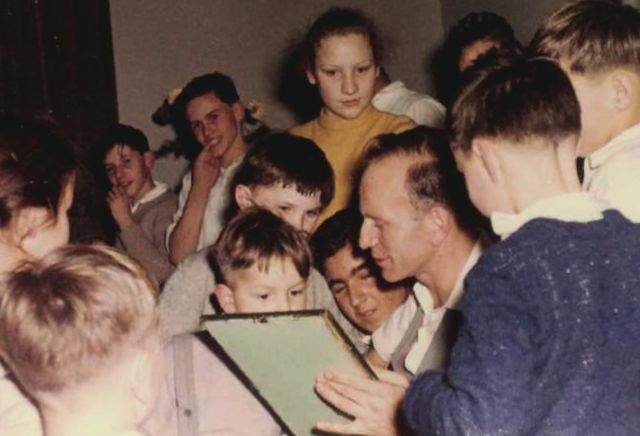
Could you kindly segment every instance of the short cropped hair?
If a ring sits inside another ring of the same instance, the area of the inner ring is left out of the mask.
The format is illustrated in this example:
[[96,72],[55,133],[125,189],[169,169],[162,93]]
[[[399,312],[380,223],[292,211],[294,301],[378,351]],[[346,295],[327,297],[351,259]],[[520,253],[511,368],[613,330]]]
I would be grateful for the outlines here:
[[530,138],[543,138],[555,143],[569,136],[580,134],[580,108],[573,88],[567,76],[554,60],[540,58],[528,60],[521,58],[513,63],[479,69],[475,74],[468,77],[451,109],[449,122],[451,133],[452,145],[466,151],[470,150],[473,139],[482,136],[507,140],[517,143]]
[[65,188],[75,170],[76,159],[73,147],[52,122],[22,115],[7,113],[1,113],[0,118],[0,228],[7,227],[15,215],[22,209],[28,207],[42,207],[50,210],[52,217],[56,217],[58,208]]
[[425,211],[435,204],[439,204],[450,210],[460,228],[472,234],[477,231],[479,216],[469,199],[463,176],[458,171],[446,135],[442,130],[424,126],[419,126],[410,130],[395,134],[384,134],[374,138],[364,153],[357,171],[357,178],[361,180],[367,169],[374,164],[393,156],[415,156],[417,161],[409,167],[405,176],[405,186],[410,199],[415,209]]
[[334,173],[324,153],[312,140],[285,133],[275,133],[267,136],[254,145],[247,153],[233,180],[232,187],[240,184],[252,187],[281,185],[286,188],[293,187],[302,195],[311,195],[320,192],[320,200],[323,208],[332,200],[334,193]]
[[207,260],[215,276],[217,283],[231,285],[233,273],[256,265],[260,271],[268,271],[272,260],[277,259],[290,259],[301,277],[305,279],[309,277],[312,260],[309,246],[304,234],[282,220],[267,210],[256,208],[251,208],[241,212],[228,223],[221,233],[216,243],[207,251]]
[[143,267],[123,253],[106,246],[68,245],[55,250],[40,260],[25,263],[6,277],[2,286],[3,291],[0,297],[0,356],[9,366],[25,389],[37,398],[39,394],[57,394],[80,385],[97,376],[128,352],[145,345],[158,333],[158,290],[156,284]]
[[505,18],[497,14],[490,12],[473,12],[464,17],[449,31],[445,45],[451,53],[451,57],[457,66],[458,61],[463,50],[467,47],[478,41],[485,40],[490,40],[496,43],[500,49],[519,52],[523,50],[515,36],[513,28]]
[[583,74],[600,73],[619,67],[630,68],[640,72],[640,11],[634,7],[611,1],[591,0],[583,0],[567,3],[546,19],[532,40],[530,48],[533,54],[548,56],[566,63],[571,72]]
[[315,69],[316,51],[322,40],[334,36],[343,36],[353,34],[358,34],[363,36],[368,42],[372,50],[375,64],[380,65],[382,61],[383,54],[382,43],[375,25],[364,13],[357,9],[344,7],[332,7],[317,18],[313,23],[308,31],[304,42],[305,60],[307,69],[311,70]]
[[314,264],[317,269],[324,274],[326,272],[325,265],[325,261],[329,258],[333,256],[339,251],[346,247],[351,247],[355,256],[365,255],[359,246],[359,235],[363,219],[361,214],[355,208],[341,209],[323,222],[314,233],[310,241],[314,259]]
[[101,164],[110,150],[117,145],[125,145],[141,154],[143,154],[150,151],[149,143],[145,134],[140,130],[132,126],[123,124],[117,124],[107,129],[98,142],[97,157],[100,161]]

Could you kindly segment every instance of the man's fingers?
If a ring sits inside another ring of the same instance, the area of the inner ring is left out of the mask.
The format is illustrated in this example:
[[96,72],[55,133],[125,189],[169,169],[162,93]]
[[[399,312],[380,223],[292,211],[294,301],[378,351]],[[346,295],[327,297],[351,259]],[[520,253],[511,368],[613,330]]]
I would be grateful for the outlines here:
[[399,386],[406,388],[408,388],[410,383],[408,378],[402,374],[397,372],[379,368],[373,368],[374,371],[379,379],[382,381]]
[[367,397],[371,396],[380,395],[387,392],[388,386],[386,382],[370,379],[360,375],[356,375],[344,372],[332,372],[328,371],[324,373],[324,377],[327,382],[331,382],[337,385],[340,385],[348,387],[358,391]]
[[319,430],[325,432],[339,434],[364,434],[364,430],[360,424],[354,421],[347,423],[338,423],[334,422],[318,421],[315,427]]
[[363,408],[352,397],[353,392],[343,386],[331,383],[330,381],[323,381],[319,379],[316,383],[316,389],[319,395],[335,407],[340,410],[352,416],[358,416],[363,412]]

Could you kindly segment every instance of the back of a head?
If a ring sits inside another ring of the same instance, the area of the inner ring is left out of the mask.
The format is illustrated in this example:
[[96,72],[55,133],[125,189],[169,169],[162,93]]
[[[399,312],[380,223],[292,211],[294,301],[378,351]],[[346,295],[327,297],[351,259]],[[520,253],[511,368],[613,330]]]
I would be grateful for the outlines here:
[[275,259],[290,259],[301,277],[305,278],[309,277],[312,259],[309,246],[304,234],[265,209],[252,208],[241,212],[232,219],[222,231],[217,241],[209,250],[207,254],[207,260],[219,284],[228,284],[229,278],[234,272],[250,268],[255,265],[262,271],[268,270],[271,261]]
[[521,143],[528,139],[542,139],[554,144],[569,136],[578,136],[580,129],[580,108],[571,83],[560,67],[552,60],[540,58],[528,60],[523,58],[516,58],[512,64],[503,64],[479,69],[467,77],[467,81],[462,87],[451,109],[449,122],[453,147],[470,150],[473,139],[477,137],[487,137],[507,140],[513,143]]
[[27,391],[37,399],[43,396],[56,396],[78,387],[108,372],[118,360],[128,353],[145,347],[157,338],[158,318],[158,291],[156,285],[143,267],[117,250],[104,246],[80,246],[68,245],[52,252],[41,260],[27,263],[8,276],[3,284],[4,291],[0,297],[0,354]]
[[581,0],[567,3],[546,19],[534,37],[529,48],[533,55],[542,55],[551,57],[560,61],[573,73],[596,74],[616,68],[626,68],[640,72],[640,12],[637,8],[614,1],[596,0]]
[[514,30],[505,18],[497,14],[490,12],[473,12],[462,18],[449,32],[445,44],[450,53],[452,59],[456,65],[463,49],[478,41],[489,40],[496,43],[497,46],[505,50],[520,52],[521,48],[520,44],[515,37]]
[[356,178],[361,179],[369,167],[388,158],[396,156],[408,156],[415,157],[415,162],[409,167],[405,176],[405,183],[408,195],[417,210],[425,210],[435,203],[442,205],[451,211],[460,228],[474,235],[478,227],[479,214],[470,202],[463,177],[458,171],[445,132],[439,129],[423,126],[419,126],[401,133],[380,135],[371,142],[362,156]]
[[380,65],[382,58],[382,44],[375,25],[364,13],[357,9],[344,7],[332,7],[322,14],[314,21],[306,35],[304,46],[306,66],[307,70],[314,70],[315,64],[316,50],[323,39],[335,36],[342,36],[352,34],[358,34],[364,36],[368,42],[373,52],[374,61],[376,65]]
[[310,241],[313,253],[315,267],[320,271],[324,273],[325,269],[324,264],[326,260],[334,255],[339,251],[346,247],[351,247],[355,255],[364,254],[359,246],[358,240],[363,219],[360,213],[352,208],[341,210],[337,212],[322,223],[314,233]]
[[233,186],[240,184],[251,187],[262,186],[268,187],[273,186],[294,187],[301,195],[312,195],[319,192],[322,206],[326,206],[334,196],[334,178],[333,171],[323,151],[311,140],[286,133],[275,133],[267,136],[257,143],[248,151],[234,178]]
[[14,114],[0,114],[0,229],[5,228],[18,211],[27,207],[40,207],[50,209],[54,214],[61,200],[64,189],[75,169],[75,154],[71,145],[50,122]]

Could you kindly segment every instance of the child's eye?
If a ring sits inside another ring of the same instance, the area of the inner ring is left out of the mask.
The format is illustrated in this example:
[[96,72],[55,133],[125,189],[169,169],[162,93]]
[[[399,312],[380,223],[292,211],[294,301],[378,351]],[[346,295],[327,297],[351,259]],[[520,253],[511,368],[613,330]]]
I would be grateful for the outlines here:
[[371,69],[371,66],[369,65],[367,66],[362,66],[357,68],[356,71],[359,73],[365,73]]
[[218,114],[216,113],[211,113],[206,116],[207,123],[208,122],[213,122],[217,120],[218,116]]
[[310,210],[312,211],[307,211],[307,216],[312,217],[310,218],[315,218],[319,216],[320,212],[319,210]]
[[291,206],[285,205],[279,205],[277,209],[283,212],[287,212],[291,210]]
[[304,289],[295,289],[290,291],[291,296],[298,297],[298,296],[302,296],[304,293]]
[[333,77],[333,76],[337,75],[338,71],[336,70],[323,70],[323,73],[328,76]]
[[269,298],[269,294],[267,293],[263,294],[259,294],[258,297],[259,299],[263,300],[267,300]]
[[193,132],[196,133],[200,132],[202,129],[202,123],[198,121],[198,122],[191,123],[191,127]]

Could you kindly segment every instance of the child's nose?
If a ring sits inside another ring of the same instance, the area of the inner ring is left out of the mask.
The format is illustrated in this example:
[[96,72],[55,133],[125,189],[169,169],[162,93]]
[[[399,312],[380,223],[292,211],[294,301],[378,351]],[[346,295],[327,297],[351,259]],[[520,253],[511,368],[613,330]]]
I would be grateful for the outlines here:
[[351,73],[347,73],[344,77],[342,84],[342,91],[343,93],[348,95],[355,94],[358,90],[356,81],[354,75]]

